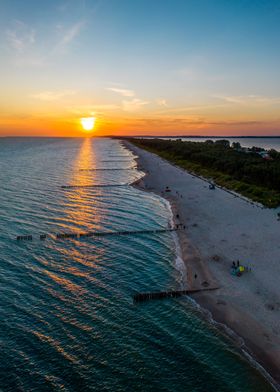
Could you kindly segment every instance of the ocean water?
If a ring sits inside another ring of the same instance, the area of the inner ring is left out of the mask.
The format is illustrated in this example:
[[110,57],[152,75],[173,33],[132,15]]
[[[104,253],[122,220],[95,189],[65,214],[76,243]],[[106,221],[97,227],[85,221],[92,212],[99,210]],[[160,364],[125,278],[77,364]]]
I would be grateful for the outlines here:
[[[153,229],[167,226],[171,219],[169,208],[164,200],[155,195],[143,192],[127,185],[142,175],[136,168],[133,155],[116,140],[104,139],[0,139],[0,299],[0,357],[0,391],[192,391],[247,392],[270,391],[271,387],[265,380],[239,353],[232,343],[204,318],[198,308],[187,298],[172,299],[133,304],[132,295],[139,291],[177,289],[181,287],[181,273],[176,267],[175,241],[171,233],[56,240],[53,234],[63,232]],[[62,189],[62,185],[122,185],[117,187],[102,187]],[[15,241],[16,235],[33,235],[33,241]],[[45,241],[39,240],[39,234],[51,234]]]

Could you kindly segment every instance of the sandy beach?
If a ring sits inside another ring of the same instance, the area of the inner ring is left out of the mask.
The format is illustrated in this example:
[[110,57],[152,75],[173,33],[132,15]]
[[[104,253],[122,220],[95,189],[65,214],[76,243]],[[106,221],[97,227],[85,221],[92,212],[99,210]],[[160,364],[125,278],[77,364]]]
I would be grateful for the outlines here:
[[[136,185],[146,190],[154,192],[166,198],[171,203],[176,223],[184,225],[186,229],[178,232],[179,240],[186,269],[184,280],[185,288],[200,288],[206,282],[211,287],[219,287],[218,290],[194,294],[193,298],[204,308],[210,311],[214,320],[227,326],[243,339],[245,346],[240,345],[241,349],[245,348],[260,365],[272,376],[276,383],[276,387],[280,390],[280,287],[279,283],[280,269],[280,246],[279,239],[280,223],[277,219],[277,211],[261,208],[221,189],[209,190],[208,183],[167,162],[156,155],[143,150],[125,141],[125,145],[138,156],[138,165],[147,175]],[[240,259],[240,264],[251,268],[250,272],[245,273],[240,277],[230,275],[231,263]],[[164,190],[169,186],[170,192]]]

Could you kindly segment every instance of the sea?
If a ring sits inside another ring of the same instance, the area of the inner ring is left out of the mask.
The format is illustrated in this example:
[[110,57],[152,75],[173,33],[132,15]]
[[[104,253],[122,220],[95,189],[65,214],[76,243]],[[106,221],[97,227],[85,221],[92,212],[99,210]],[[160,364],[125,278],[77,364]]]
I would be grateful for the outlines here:
[[[135,157],[119,140],[95,138],[1,138],[0,143],[0,330],[0,391],[70,391],[126,391],[257,392],[272,391],[272,388],[253,363],[245,359],[240,349],[204,314],[196,303],[187,297],[133,303],[134,293],[182,288],[182,270],[174,235],[170,232],[92,237],[56,238],[59,233],[111,232],[165,229],[172,221],[170,206],[165,200],[154,194],[141,191],[129,185],[144,175],[136,167]],[[17,236],[32,236],[32,240],[16,240]],[[46,235],[46,239],[40,239],[40,235]]]

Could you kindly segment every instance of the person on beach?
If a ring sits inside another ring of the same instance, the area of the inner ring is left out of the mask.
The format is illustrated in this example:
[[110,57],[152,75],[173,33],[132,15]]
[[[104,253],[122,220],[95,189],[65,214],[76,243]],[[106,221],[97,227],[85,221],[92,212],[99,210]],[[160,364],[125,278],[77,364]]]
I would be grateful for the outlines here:
[[238,271],[235,261],[232,262],[231,271],[231,275],[232,275],[236,276]]

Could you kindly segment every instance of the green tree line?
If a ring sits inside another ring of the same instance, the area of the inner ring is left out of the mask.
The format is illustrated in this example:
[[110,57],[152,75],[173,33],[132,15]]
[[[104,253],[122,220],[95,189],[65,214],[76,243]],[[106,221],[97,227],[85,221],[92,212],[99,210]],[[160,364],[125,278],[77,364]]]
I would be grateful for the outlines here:
[[240,144],[235,142],[231,148],[229,141],[225,140],[198,142],[193,142],[178,140],[150,139],[133,139],[129,140],[138,146],[152,151],[178,165],[186,169],[214,180],[220,185],[225,186],[242,194],[269,207],[275,207],[280,205],[280,153],[274,150],[269,151],[269,155],[273,159],[267,160],[257,153],[262,150],[254,146],[249,153],[242,151]]

